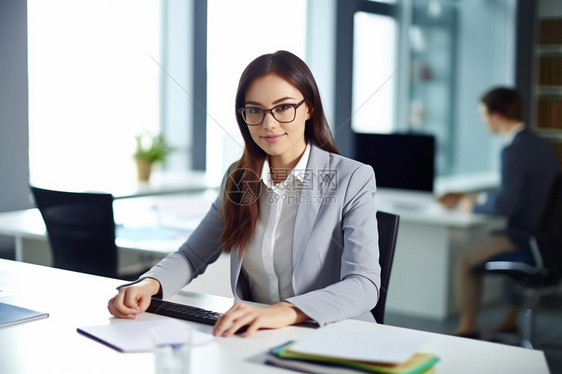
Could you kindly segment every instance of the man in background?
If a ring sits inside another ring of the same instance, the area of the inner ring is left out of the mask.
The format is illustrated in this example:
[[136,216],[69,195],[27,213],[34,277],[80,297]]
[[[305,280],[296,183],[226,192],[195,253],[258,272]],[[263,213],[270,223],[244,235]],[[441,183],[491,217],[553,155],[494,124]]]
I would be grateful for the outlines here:
[[[487,92],[480,99],[479,109],[483,121],[492,133],[497,134],[502,138],[504,145],[501,155],[500,173],[501,177],[499,186],[483,200],[479,195],[466,193],[450,193],[440,197],[440,203],[449,208],[457,207],[461,211],[503,216],[507,218],[507,226],[505,231],[495,233],[481,243],[465,252],[457,266],[456,288],[460,319],[454,335],[478,339],[477,317],[482,291],[482,281],[481,276],[472,272],[473,267],[496,255],[509,252],[528,250],[528,244],[521,234],[534,231],[539,224],[558,167],[556,154],[553,146],[546,140],[536,135],[522,123],[522,105],[520,95],[512,88],[498,87]],[[518,309],[515,299],[510,301],[510,307],[503,320],[497,328],[495,332],[515,332],[517,327]]]

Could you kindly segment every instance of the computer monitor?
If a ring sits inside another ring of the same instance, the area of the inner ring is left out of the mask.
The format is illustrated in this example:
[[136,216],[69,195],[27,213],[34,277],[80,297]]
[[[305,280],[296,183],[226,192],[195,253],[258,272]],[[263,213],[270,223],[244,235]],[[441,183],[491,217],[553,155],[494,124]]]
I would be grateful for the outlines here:
[[431,135],[405,134],[374,134],[356,133],[355,138],[355,158],[359,161],[371,165],[375,172],[377,187],[433,192],[435,173],[435,137]]

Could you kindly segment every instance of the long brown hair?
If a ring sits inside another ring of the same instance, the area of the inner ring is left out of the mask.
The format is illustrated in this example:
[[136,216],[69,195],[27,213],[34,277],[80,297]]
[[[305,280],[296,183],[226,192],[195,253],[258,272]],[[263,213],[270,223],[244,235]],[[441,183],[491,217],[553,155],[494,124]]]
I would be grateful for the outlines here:
[[303,95],[312,113],[311,118],[306,121],[305,128],[305,139],[325,150],[333,153],[337,153],[332,134],[324,112],[318,88],[314,78],[308,66],[298,56],[286,51],[278,51],[274,53],[262,55],[251,62],[242,73],[238,87],[235,102],[235,112],[238,125],[245,142],[245,147],[242,157],[233,166],[227,179],[225,190],[226,195],[222,207],[225,220],[225,227],[220,239],[224,246],[225,253],[238,248],[241,254],[251,239],[255,229],[259,214],[258,198],[261,191],[260,175],[264,160],[268,156],[252,139],[247,125],[241,116],[236,110],[244,107],[246,91],[249,85],[256,79],[265,75],[274,74],[282,78],[299,90]]

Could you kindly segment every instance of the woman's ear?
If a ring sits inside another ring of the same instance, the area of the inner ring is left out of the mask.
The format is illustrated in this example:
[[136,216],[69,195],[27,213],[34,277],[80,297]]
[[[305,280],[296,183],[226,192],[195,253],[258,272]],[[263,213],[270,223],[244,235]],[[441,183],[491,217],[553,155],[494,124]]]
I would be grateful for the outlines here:
[[313,108],[308,106],[307,105],[308,110],[306,120],[312,119],[311,118],[313,114]]

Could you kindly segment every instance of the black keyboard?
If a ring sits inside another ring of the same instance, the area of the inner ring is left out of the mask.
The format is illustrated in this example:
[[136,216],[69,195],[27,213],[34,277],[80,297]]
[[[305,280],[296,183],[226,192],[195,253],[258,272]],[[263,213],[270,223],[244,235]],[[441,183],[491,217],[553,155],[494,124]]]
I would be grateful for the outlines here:
[[148,312],[166,316],[189,321],[210,325],[214,325],[222,313],[215,312],[192,306],[162,300],[154,298],[153,297],[147,311]]

